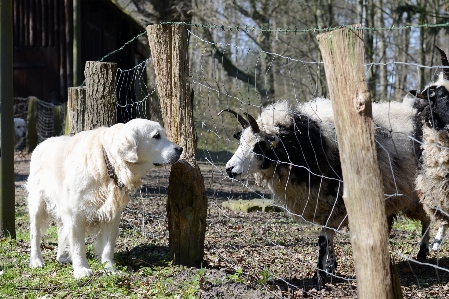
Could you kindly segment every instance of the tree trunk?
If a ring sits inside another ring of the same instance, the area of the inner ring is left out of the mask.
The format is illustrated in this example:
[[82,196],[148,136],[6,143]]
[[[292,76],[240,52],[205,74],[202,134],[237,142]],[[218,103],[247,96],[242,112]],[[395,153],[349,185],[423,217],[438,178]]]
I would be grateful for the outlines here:
[[67,114],[66,123],[65,134],[71,136],[79,132],[83,131],[85,126],[85,122],[84,117],[85,119],[86,99],[86,88],[82,87],[73,87],[69,89],[68,93]]
[[172,166],[170,174],[168,190],[167,208],[170,249],[173,263],[188,266],[201,266],[204,253],[204,242],[206,225],[207,203],[203,178],[195,160],[196,152],[196,147],[193,118],[193,92],[190,92],[187,47],[187,29],[181,25],[149,25],[147,30],[156,76],[156,82],[159,95],[164,126],[166,129],[168,138],[182,146],[184,150],[180,161]]
[[116,123],[116,98],[115,87],[117,68],[117,64],[115,63],[87,61],[86,63],[84,72],[86,80],[86,103],[84,123],[84,130],[88,130],[103,126],[110,127]]
[[399,280],[391,274],[388,244],[388,228],[385,210],[382,180],[378,163],[374,135],[374,127],[372,117],[372,108],[368,89],[364,77],[364,46],[362,37],[363,33],[352,28],[345,28],[327,33],[318,35],[319,46],[322,53],[328,86],[336,121],[336,130],[340,152],[344,185],[344,193],[343,198],[347,209],[357,280],[358,298],[393,298],[400,290]]

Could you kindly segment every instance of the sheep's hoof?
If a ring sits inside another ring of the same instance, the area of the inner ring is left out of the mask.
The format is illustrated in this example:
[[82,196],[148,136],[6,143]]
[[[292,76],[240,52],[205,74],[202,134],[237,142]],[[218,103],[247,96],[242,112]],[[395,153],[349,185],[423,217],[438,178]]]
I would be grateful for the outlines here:
[[422,262],[426,260],[429,250],[426,245],[427,244],[421,244],[420,247],[420,249],[417,255],[417,260]]
[[334,260],[328,261],[328,263],[326,265],[326,272],[329,273],[334,274],[336,269],[337,269],[337,262],[334,258]]
[[320,289],[325,286],[327,276],[326,272],[318,270],[314,275],[312,279],[312,286],[318,290],[322,290]]

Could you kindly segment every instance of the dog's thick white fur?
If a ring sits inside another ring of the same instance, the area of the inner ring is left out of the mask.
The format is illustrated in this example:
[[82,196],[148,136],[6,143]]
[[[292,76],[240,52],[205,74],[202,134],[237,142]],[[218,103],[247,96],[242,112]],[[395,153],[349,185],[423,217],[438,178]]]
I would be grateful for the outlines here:
[[41,235],[47,227],[50,215],[54,217],[58,226],[58,249],[56,258],[59,262],[66,263],[72,262],[75,279],[92,275],[86,256],[85,237],[87,233],[96,233],[96,251],[101,261],[109,271],[114,272],[113,259],[115,243],[118,233],[120,214],[129,200],[128,192],[140,186],[142,177],[154,167],[176,163],[182,152],[182,148],[167,139],[163,128],[156,122],[140,119],[134,119],[125,124],[117,124],[109,128],[105,127],[79,133],[71,137],[63,136],[50,138],[38,145],[31,156],[30,173],[26,186],[28,191],[28,204],[30,219],[31,252],[29,266],[33,268],[44,266],[40,248]]
[[15,148],[18,146],[26,135],[27,129],[25,120],[21,118],[14,118],[14,122],[15,140]]

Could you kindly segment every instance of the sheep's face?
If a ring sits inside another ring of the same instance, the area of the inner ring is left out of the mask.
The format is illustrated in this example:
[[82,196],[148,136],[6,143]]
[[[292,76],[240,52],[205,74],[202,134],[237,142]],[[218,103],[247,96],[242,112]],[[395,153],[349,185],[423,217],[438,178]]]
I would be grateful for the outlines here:
[[418,114],[417,121],[437,129],[449,129],[449,62],[444,51],[435,46],[440,53],[441,57],[441,64],[445,67],[440,74],[438,80],[428,86],[421,92],[414,90],[410,91],[410,93],[416,96],[419,100],[415,102],[415,107],[418,111],[417,116]]
[[415,90],[409,91],[418,98],[415,102],[415,108],[417,108],[419,117],[425,125],[439,129],[446,127],[449,123],[449,80],[443,77],[445,73],[441,72],[439,79],[435,82],[428,86],[421,92]]
[[226,165],[226,171],[229,177],[234,178],[238,178],[242,176],[256,173],[269,167],[270,162],[267,155],[272,152],[273,142],[269,142],[270,138],[254,133],[252,129],[248,127],[241,132],[234,135],[235,138],[239,139],[240,143],[238,148]]

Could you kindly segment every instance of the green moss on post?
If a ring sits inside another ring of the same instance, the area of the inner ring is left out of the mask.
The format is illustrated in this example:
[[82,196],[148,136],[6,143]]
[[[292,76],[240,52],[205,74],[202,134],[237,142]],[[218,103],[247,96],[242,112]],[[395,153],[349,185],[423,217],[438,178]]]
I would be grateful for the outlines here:
[[28,152],[32,152],[37,145],[38,144],[37,125],[37,121],[38,99],[35,97],[30,97],[28,98],[27,121],[27,150]]
[[62,111],[63,107],[62,105],[58,105],[53,107],[53,112],[54,128],[54,132],[55,136],[57,136],[61,135],[62,131],[62,119],[63,115]]

